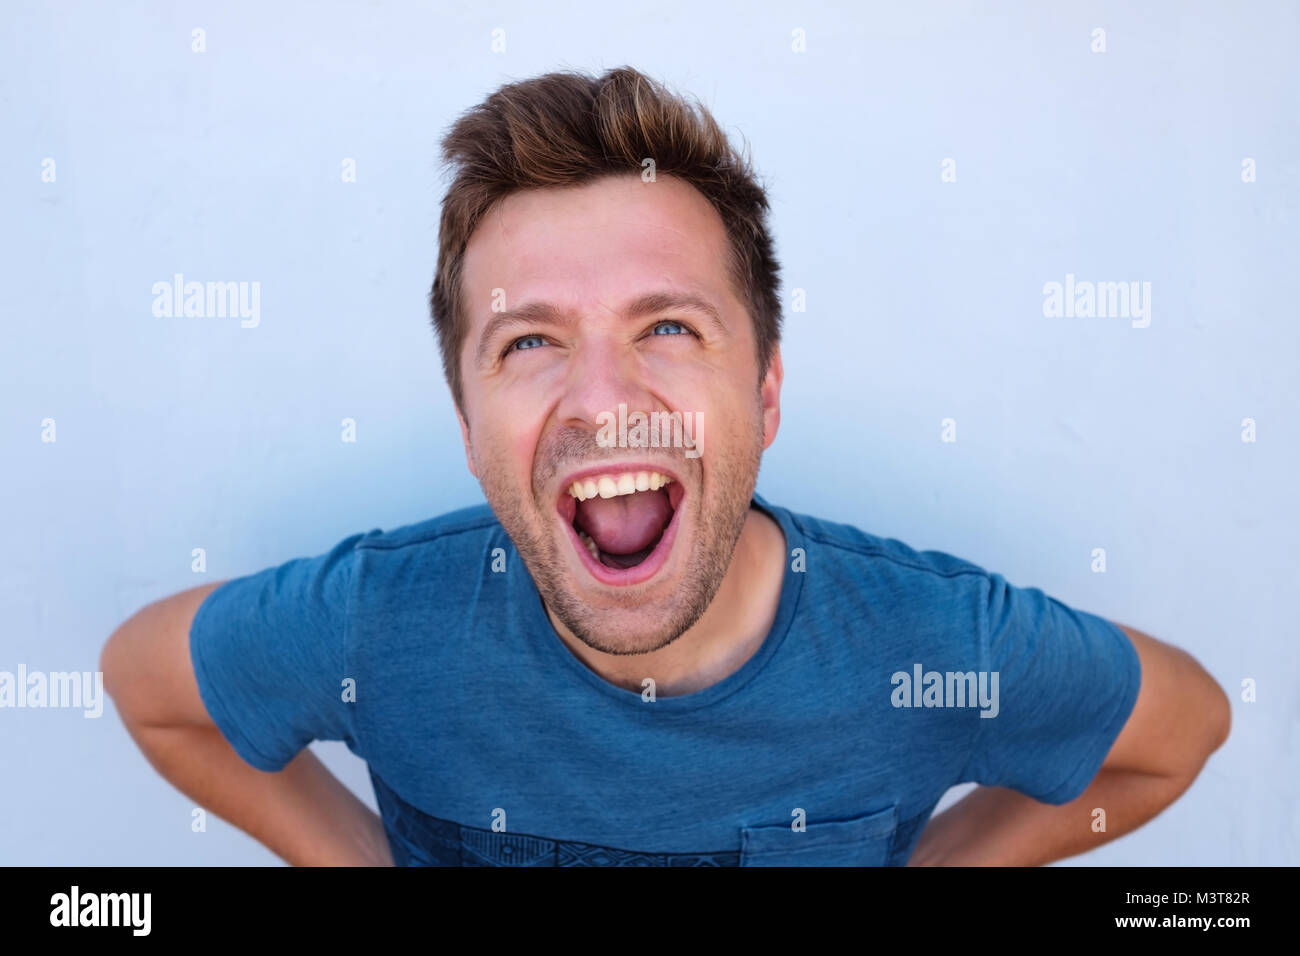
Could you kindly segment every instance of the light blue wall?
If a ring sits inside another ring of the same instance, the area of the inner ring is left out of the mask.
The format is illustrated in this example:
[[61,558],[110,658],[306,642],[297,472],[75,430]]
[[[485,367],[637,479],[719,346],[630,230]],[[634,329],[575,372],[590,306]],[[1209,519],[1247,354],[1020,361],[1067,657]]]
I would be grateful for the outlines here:
[[[451,119],[503,82],[556,68],[634,65],[702,98],[749,145],[769,187],[786,290],[806,289],[807,311],[788,313],[783,431],[765,460],[759,488],[776,502],[966,558],[1189,649],[1234,698],[1234,733],[1183,800],[1138,832],[1079,860],[1088,863],[1294,863],[1300,860],[1300,669],[1295,608],[1300,341],[1296,297],[1300,24],[1294,3],[1032,4],[950,4],[700,3],[472,3],[10,3],[0,17],[0,315],[0,494],[7,518],[0,558],[0,669],[93,669],[106,635],[143,603],[187,587],[322,551],[352,531],[395,526],[482,499],[464,464],[426,313],[441,192],[436,143]],[[0,863],[257,863],[275,858],[219,820],[192,834],[189,801],[152,773],[110,707],[95,721],[75,711],[0,710]],[[174,275],[261,283],[260,320],[155,318],[152,285]],[[1043,284],[1077,279],[1152,283],[1150,327],[1119,318],[1045,318]],[[318,750],[369,801],[363,765],[339,744]],[[340,442],[342,418],[357,420],[358,442]],[[190,571],[194,547],[206,548],[207,575]],[[1240,701],[1242,679],[1258,681],[1258,702]],[[957,442],[940,441],[942,419],[956,420]],[[191,52],[194,27],[206,29],[206,53]],[[941,182],[943,159],[955,159],[957,182]],[[1096,547],[1106,548],[1107,572],[1090,570]],[[1105,29],[1107,52],[1091,53],[1095,27]],[[356,159],[357,183],[340,181],[347,157]],[[791,51],[794,29],[806,29],[807,52]],[[43,419],[55,419],[57,441],[41,442]],[[1257,442],[1240,440],[1246,417],[1257,422]],[[506,52],[490,50],[495,27],[505,28]],[[1255,159],[1257,182],[1242,183],[1245,157]],[[55,160],[55,182],[41,181],[43,159]]]

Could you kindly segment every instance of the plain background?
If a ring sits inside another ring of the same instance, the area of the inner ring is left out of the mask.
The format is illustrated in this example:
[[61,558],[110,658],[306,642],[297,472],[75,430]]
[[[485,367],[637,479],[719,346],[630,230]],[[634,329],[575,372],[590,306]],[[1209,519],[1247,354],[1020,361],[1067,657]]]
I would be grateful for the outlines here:
[[[751,152],[769,192],[786,297],[805,289],[807,311],[786,310],[784,420],[758,488],[778,504],[951,553],[1188,649],[1234,699],[1234,733],[1186,795],[1143,829],[1072,862],[1087,864],[1280,864],[1300,861],[1300,657],[1295,607],[1300,339],[1296,301],[1300,15],[1292,3],[831,4],[821,3],[12,3],[0,18],[0,271],[0,492],[6,523],[0,558],[0,669],[93,670],[106,636],[144,603],[188,587],[321,552],[351,532],[402,525],[483,499],[467,469],[426,312],[442,189],[437,142],[453,118],[502,83],[565,67],[596,71],[628,63],[700,98]],[[28,864],[231,864],[275,862],[277,858],[212,815],[205,833],[191,832],[191,802],[150,770],[109,704],[98,721],[74,711],[0,709],[0,862]],[[154,318],[152,286],[178,273],[202,281],[260,281],[262,320]],[[1126,318],[1045,318],[1043,283],[1078,280],[1151,282],[1151,326],[1136,330]],[[340,744],[315,745],[331,767],[373,805],[363,765]],[[190,571],[194,547],[206,548],[207,574]],[[356,419],[357,442],[341,442],[341,419]],[[943,418],[957,421],[957,442],[940,441]],[[44,418],[57,420],[57,442],[40,441]],[[1257,442],[1242,442],[1242,419],[1256,420]],[[1106,573],[1092,572],[1093,548],[1106,549]],[[1257,702],[1241,701],[1242,680],[1257,682]],[[193,29],[206,30],[206,53],[191,51]],[[1241,181],[1244,158],[1256,161],[1257,182]],[[44,159],[56,160],[56,182],[41,182]],[[944,159],[954,159],[957,182],[940,180]],[[806,31],[806,53],[791,50],[794,30]],[[1090,50],[1100,26],[1107,52]],[[349,157],[358,181],[341,181]]]

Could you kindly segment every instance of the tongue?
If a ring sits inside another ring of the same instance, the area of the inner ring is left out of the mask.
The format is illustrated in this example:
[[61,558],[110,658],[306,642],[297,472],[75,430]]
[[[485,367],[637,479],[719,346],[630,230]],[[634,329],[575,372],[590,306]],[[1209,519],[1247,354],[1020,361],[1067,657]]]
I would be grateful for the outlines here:
[[602,498],[588,499],[577,504],[576,525],[588,534],[603,552],[613,555],[627,555],[639,552],[649,547],[661,533],[668,522],[672,510],[665,492],[659,490]]

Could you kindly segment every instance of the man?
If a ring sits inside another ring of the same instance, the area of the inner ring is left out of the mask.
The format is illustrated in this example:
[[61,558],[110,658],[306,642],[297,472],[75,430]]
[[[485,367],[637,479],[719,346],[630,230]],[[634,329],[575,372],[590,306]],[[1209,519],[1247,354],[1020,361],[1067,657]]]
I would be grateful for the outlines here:
[[[432,310],[468,459],[489,503],[419,524],[349,537],[325,554],[177,595],[143,609],[108,640],[101,667],[126,725],[156,769],[194,799],[297,864],[1038,864],[1079,853],[1140,826],[1179,796],[1228,733],[1231,711],[1222,690],[1188,654],[963,562],[783,509],[754,494],[760,458],[778,432],[781,379],[779,286],[762,189],[711,117],[630,68],[595,77],[557,73],[504,87],[456,122],[443,147],[457,174],[444,202]],[[340,739],[367,761],[382,815],[376,817],[304,747],[313,739]],[[964,780],[984,785],[930,821],[943,792]]]

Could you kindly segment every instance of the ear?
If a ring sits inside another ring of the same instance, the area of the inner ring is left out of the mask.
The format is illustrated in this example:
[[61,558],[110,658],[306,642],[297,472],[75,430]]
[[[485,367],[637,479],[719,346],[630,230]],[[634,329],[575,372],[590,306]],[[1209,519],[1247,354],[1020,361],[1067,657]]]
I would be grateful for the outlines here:
[[467,466],[472,475],[477,479],[478,476],[473,457],[468,424],[458,404],[456,410],[457,417],[461,430]]
[[763,411],[764,427],[763,450],[767,449],[775,439],[780,421],[780,390],[783,379],[783,368],[779,346],[773,348],[767,371],[760,386],[760,393]]

